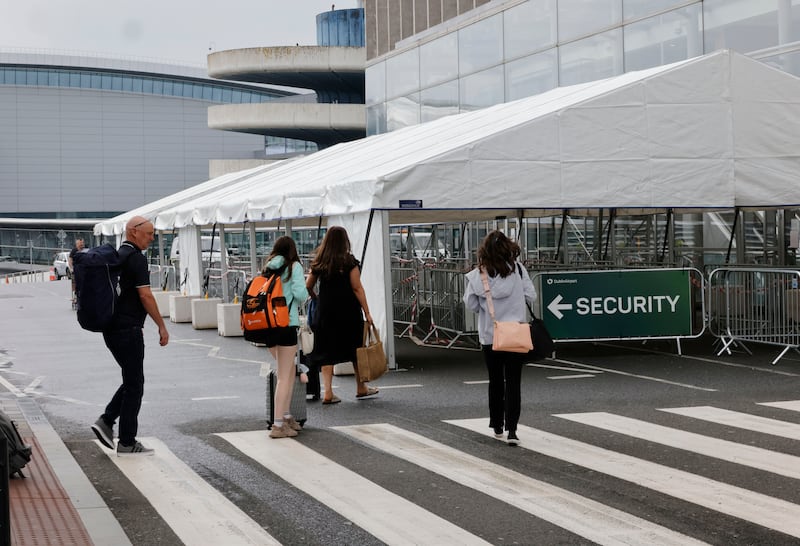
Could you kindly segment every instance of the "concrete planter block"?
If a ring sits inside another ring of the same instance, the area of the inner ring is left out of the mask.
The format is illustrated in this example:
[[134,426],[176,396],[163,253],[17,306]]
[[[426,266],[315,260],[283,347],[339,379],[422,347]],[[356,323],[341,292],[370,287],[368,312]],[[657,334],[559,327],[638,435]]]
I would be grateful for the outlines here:
[[155,289],[152,292],[158,306],[160,313],[161,317],[166,317],[170,316],[170,297],[174,295],[180,295],[180,291],[166,291]]
[[170,312],[169,314],[171,322],[180,323],[187,323],[192,321],[192,313],[191,302],[196,299],[200,299],[204,296],[198,295],[183,295],[179,294],[170,296],[169,308]]
[[194,329],[206,329],[217,328],[217,305],[223,302],[221,298],[203,298],[191,300],[191,321]]
[[336,376],[351,375],[355,375],[353,364],[352,362],[346,362],[342,363],[334,364],[333,370],[333,374]]
[[241,303],[219,303],[217,306],[217,326],[219,335],[232,337],[239,336],[243,336],[243,332],[241,328],[240,314],[241,314]]

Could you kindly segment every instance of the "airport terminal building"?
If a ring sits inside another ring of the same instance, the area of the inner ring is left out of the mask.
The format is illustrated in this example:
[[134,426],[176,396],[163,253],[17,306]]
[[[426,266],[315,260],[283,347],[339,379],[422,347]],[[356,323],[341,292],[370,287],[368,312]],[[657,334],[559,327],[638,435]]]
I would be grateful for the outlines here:
[[[33,261],[48,262],[56,249],[71,246],[75,231],[80,231],[81,219],[106,218],[208,180],[210,160],[264,160],[266,147],[265,136],[214,130],[208,127],[208,110],[211,105],[264,103],[294,94],[283,89],[209,79],[204,68],[142,61],[87,56],[0,52],[0,217],[23,219],[64,219],[64,231],[46,231],[32,236],[24,229],[5,228],[0,230],[0,254],[29,261],[32,247],[37,249]],[[82,228],[91,230],[91,223]]]
[[602,79],[703,55],[723,48],[743,53],[800,76],[800,3],[795,0],[474,0],[437,0],[417,1],[369,0],[365,3],[367,34],[366,100],[368,116],[367,134],[376,134],[537,94],[556,88]]

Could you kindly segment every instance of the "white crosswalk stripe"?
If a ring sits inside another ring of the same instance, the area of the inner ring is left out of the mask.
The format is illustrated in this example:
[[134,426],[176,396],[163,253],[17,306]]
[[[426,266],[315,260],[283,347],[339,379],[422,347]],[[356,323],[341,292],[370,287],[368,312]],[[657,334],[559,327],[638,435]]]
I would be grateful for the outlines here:
[[796,440],[800,440],[800,424],[792,423],[734,411],[708,406],[699,406],[695,407],[662,408],[661,411],[672,413],[719,424],[748,430]]
[[[630,512],[578,494],[391,424],[380,423],[332,427],[338,442],[345,444],[351,442],[415,465],[459,485],[512,506],[572,534],[598,544],[703,544],[698,539]],[[304,445],[301,438],[275,441],[263,430],[216,434],[243,455],[386,544],[488,544],[481,537],[391,491],[391,486],[379,485]],[[602,474],[610,480],[620,480],[800,539],[800,505],[771,496],[563,436],[520,425],[521,448]],[[156,456],[120,458],[106,450],[113,462],[135,486],[185,544],[214,543],[240,545],[280,543],[264,530],[265,522],[256,522],[189,468],[155,438],[143,438],[142,442],[156,449]],[[658,444],[793,479],[800,479],[800,457],[607,412],[556,413],[554,417],[628,438]],[[751,430],[793,440],[800,439],[800,425],[710,406],[663,408],[664,412],[745,430]],[[493,437],[485,417],[477,419],[444,420],[442,426],[455,426],[482,437]],[[800,412],[800,401],[762,402],[760,406]],[[582,435],[582,429],[572,429],[570,436]]]
[[141,438],[143,443],[156,450],[154,456],[139,456],[119,457],[112,451],[102,449],[123,473],[148,500],[159,514],[185,544],[257,545],[262,546],[280,544],[254,521],[175,456],[164,444],[155,438]]
[[454,545],[489,544],[468,532],[322,456],[293,439],[273,440],[263,431],[247,432],[217,434],[235,447],[294,486],[328,506],[387,544],[450,544]]
[[[693,539],[626,513],[510,470],[488,461],[477,458],[424,437],[388,424],[336,427],[336,429],[370,446],[418,465],[458,483],[478,490],[599,544],[700,544]],[[480,419],[481,424],[485,429],[485,419]],[[457,424],[461,421],[449,421]]]
[[560,414],[555,416],[565,419],[633,437],[751,467],[800,480],[800,457],[776,452],[756,447],[710,437],[663,426],[604,412],[594,412],[590,413]]
[[[520,446],[547,456],[597,471],[725,514],[800,538],[800,506],[778,499],[679,470],[601,448],[526,426],[518,426],[518,433],[523,442]],[[491,432],[485,418],[446,421],[454,425],[488,436]]]

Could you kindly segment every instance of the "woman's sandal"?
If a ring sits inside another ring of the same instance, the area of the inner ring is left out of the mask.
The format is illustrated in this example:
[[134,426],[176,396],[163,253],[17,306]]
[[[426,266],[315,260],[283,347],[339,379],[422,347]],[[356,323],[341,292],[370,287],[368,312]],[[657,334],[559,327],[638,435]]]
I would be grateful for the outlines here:
[[341,399],[336,396],[337,395],[332,395],[331,399],[323,399],[321,404],[326,405],[335,404],[341,402]]
[[379,393],[379,389],[371,387],[368,387],[368,389],[366,393],[361,394],[357,394],[356,397],[357,399],[361,399],[373,396]]

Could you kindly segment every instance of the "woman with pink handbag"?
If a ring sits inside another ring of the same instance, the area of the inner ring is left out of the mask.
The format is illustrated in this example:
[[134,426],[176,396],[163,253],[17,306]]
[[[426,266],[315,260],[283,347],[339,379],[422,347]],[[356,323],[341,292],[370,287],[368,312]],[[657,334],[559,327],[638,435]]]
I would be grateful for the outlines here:
[[530,347],[524,350],[525,340],[520,340],[519,347],[503,345],[504,350],[499,349],[499,334],[522,323],[524,327],[516,328],[522,335],[527,330],[527,343],[531,343],[526,314],[526,301],[532,305],[536,298],[536,291],[526,269],[517,265],[521,247],[496,229],[485,237],[477,252],[478,266],[466,275],[466,286],[463,300],[467,308],[478,314],[478,334],[489,377],[488,397],[490,418],[489,425],[494,431],[495,438],[502,439],[505,427],[508,445],[517,445],[519,441],[516,431],[521,409],[521,374],[524,358]]

